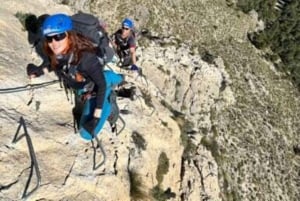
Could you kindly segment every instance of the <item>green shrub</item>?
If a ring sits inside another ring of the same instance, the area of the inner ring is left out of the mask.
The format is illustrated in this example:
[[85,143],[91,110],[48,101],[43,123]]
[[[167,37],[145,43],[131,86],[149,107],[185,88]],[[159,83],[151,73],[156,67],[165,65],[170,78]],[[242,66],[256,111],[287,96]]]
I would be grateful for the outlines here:
[[[248,37],[251,42],[259,49],[270,48],[274,54],[270,59],[276,66],[280,66],[279,70],[280,70],[288,74],[288,75],[295,85],[300,91],[300,46],[296,41],[300,41],[300,19],[299,15],[300,11],[299,1],[285,1],[285,4],[282,9],[277,10],[274,8],[276,1],[272,0],[238,0],[237,7],[246,13],[253,9],[257,11],[259,18],[263,20],[265,24],[265,29],[261,31],[254,33],[248,33]],[[278,64],[278,60],[274,61],[277,56],[279,56],[283,64]]]
[[151,96],[148,91],[147,93],[145,90],[141,90],[142,95],[146,105],[149,107],[153,107],[152,108],[154,107]]
[[174,192],[173,193],[169,187],[168,189],[164,191],[158,184],[157,186],[155,186],[152,190],[151,188],[151,192],[150,192],[153,198],[157,201],[165,201],[171,198],[175,198],[176,196],[176,194]]
[[132,138],[134,143],[140,151],[141,150],[146,150],[146,146],[147,146],[146,142],[142,135],[136,131],[133,131],[132,134]]
[[163,190],[157,185],[158,186],[156,186],[151,190],[151,194],[155,200],[156,201],[166,201],[167,199],[167,198]]
[[162,152],[159,157],[158,162],[158,166],[156,172],[156,178],[159,185],[162,183],[164,175],[168,173],[169,167],[169,160],[165,152]]
[[130,196],[132,201],[139,200],[146,200],[147,196],[148,197],[144,191],[142,189],[144,188],[142,182],[141,177],[134,171],[128,171],[129,175],[130,187]]

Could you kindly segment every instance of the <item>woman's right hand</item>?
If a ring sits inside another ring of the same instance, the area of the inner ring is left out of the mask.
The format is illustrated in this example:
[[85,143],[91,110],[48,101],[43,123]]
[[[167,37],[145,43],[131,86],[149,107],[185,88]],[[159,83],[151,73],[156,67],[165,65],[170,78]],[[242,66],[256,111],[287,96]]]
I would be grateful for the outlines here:
[[26,68],[27,72],[27,74],[29,77],[30,78],[39,77],[39,76],[44,74],[48,72],[48,69],[43,67],[39,67],[34,64],[30,63],[29,63]]
[[32,78],[37,77],[37,74],[39,71],[40,70],[39,67],[38,67],[35,65],[31,63],[30,62],[27,66],[26,71],[27,69],[27,76],[28,74],[29,78]]

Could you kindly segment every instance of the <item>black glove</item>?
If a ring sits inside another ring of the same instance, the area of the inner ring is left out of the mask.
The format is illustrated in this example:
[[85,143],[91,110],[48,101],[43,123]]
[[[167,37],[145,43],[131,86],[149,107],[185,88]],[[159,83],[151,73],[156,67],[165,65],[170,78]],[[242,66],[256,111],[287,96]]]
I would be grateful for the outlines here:
[[139,67],[137,65],[133,64],[132,63],[130,70],[134,71],[138,71],[139,69]]
[[26,68],[27,70],[27,74],[28,76],[33,75],[37,76],[37,77],[43,74],[43,68],[41,67],[36,66],[35,64],[29,63]]
[[96,135],[96,133],[93,133],[96,127],[99,120],[99,118],[93,118],[84,123],[83,127],[91,134],[94,135]]
[[137,87],[133,86],[129,88],[124,88],[124,87],[119,89],[118,91],[117,89],[117,95],[118,97],[129,98],[132,100],[136,99],[135,98],[136,92],[136,88]]

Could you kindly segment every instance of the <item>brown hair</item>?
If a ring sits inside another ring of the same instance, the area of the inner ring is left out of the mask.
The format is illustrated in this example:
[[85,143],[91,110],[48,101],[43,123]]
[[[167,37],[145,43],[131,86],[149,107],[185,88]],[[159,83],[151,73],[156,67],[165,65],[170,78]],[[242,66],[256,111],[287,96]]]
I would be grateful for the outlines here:
[[[68,41],[68,45],[69,47],[67,51],[67,54],[73,53],[73,60],[71,63],[71,64],[76,65],[78,64],[80,60],[83,53],[84,52],[91,52],[96,53],[96,48],[90,40],[84,36],[80,34],[73,31],[68,31],[67,33]],[[46,54],[50,57],[51,65],[51,66],[54,70],[57,66],[58,64],[58,61],[55,54],[52,51],[47,42],[46,40],[44,43],[44,50]]]

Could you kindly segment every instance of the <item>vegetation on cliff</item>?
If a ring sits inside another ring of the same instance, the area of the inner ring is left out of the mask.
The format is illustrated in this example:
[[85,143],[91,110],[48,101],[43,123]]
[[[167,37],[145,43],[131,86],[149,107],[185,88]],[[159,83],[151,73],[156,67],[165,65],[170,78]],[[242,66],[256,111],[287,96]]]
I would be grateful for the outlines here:
[[286,71],[300,90],[300,46],[298,42],[300,39],[300,2],[287,0],[283,1],[265,0],[239,0],[237,5],[246,13],[254,9],[258,13],[260,18],[264,21],[265,25],[264,29],[249,34],[249,38],[251,41],[257,48],[265,50],[269,48],[273,51],[265,56],[270,60],[281,70]]

